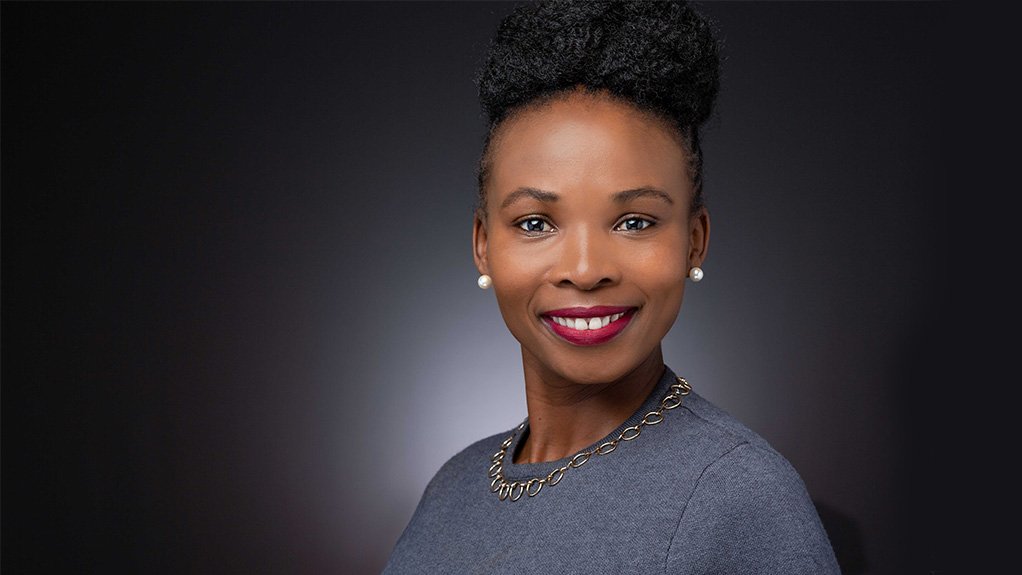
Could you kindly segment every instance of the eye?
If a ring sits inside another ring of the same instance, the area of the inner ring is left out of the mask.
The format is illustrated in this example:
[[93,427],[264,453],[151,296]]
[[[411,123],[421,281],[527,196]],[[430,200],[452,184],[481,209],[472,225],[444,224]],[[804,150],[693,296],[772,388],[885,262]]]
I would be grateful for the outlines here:
[[645,229],[654,225],[654,222],[644,218],[636,217],[629,217],[618,224],[615,229],[623,231],[640,231]]
[[522,220],[515,225],[527,233],[545,233],[553,231],[553,228],[548,221],[542,218],[533,217]]

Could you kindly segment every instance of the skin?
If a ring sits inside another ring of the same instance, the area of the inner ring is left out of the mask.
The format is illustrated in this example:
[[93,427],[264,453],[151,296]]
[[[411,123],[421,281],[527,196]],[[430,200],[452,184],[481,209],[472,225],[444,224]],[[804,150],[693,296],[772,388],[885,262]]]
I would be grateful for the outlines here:
[[[550,462],[576,453],[608,435],[638,409],[664,373],[661,342],[674,323],[681,308],[688,270],[703,263],[709,240],[709,216],[706,210],[690,211],[693,183],[687,169],[687,152],[674,131],[660,119],[606,95],[574,91],[554,100],[522,110],[500,124],[491,143],[486,201],[473,226],[474,261],[480,273],[491,275],[495,294],[504,321],[521,346],[530,432],[515,459],[516,463]],[[609,342],[592,346],[577,346],[556,335],[542,320],[543,312],[569,307],[600,305],[628,306],[638,308],[627,327]]]

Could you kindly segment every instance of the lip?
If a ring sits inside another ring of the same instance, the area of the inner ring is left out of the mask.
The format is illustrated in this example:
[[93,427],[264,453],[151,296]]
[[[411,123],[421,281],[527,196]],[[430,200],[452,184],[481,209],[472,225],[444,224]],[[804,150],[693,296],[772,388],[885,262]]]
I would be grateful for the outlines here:
[[637,308],[626,306],[594,306],[592,307],[574,307],[557,309],[548,311],[541,314],[543,316],[573,317],[582,318],[600,317],[620,313],[626,313]]
[[[637,308],[624,306],[595,306],[593,307],[579,307],[563,308],[546,312],[541,315],[542,322],[555,334],[569,343],[580,346],[591,346],[606,343],[618,335],[630,322]],[[616,314],[623,313],[622,317],[604,327],[593,330],[575,330],[556,323],[551,316],[563,317],[586,318],[599,317]]]

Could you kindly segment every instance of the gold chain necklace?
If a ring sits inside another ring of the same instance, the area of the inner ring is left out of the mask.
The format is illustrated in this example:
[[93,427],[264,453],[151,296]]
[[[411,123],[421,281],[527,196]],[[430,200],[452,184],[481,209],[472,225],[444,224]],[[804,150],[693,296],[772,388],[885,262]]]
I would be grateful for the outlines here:
[[524,481],[516,480],[508,482],[503,475],[503,460],[514,439],[527,426],[527,418],[502,442],[500,450],[491,457],[491,464],[487,476],[492,479],[490,486],[491,492],[497,493],[500,500],[518,501],[525,493],[530,497],[537,495],[545,485],[555,486],[559,483],[568,469],[581,467],[594,455],[606,455],[616,450],[620,442],[633,440],[640,436],[643,427],[659,424],[664,420],[664,412],[675,409],[682,404],[682,398],[691,392],[691,385],[683,378],[675,375],[677,382],[671,386],[667,395],[661,400],[659,409],[647,413],[638,424],[626,428],[614,439],[603,443],[593,449],[577,453],[564,465],[553,470],[544,477],[534,477]]

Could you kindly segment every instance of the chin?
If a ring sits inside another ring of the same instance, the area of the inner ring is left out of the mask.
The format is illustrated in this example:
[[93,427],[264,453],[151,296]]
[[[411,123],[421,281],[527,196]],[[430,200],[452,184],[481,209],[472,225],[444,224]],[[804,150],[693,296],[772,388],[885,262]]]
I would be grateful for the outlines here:
[[582,385],[595,385],[611,383],[625,377],[650,360],[653,352],[637,356],[630,350],[626,353],[614,353],[614,349],[606,349],[597,354],[585,353],[580,356],[571,353],[572,357],[566,357],[562,354],[556,354],[540,359],[538,363],[555,372],[563,379]]

